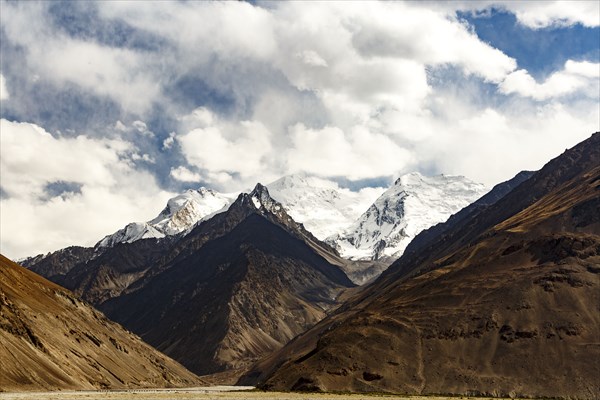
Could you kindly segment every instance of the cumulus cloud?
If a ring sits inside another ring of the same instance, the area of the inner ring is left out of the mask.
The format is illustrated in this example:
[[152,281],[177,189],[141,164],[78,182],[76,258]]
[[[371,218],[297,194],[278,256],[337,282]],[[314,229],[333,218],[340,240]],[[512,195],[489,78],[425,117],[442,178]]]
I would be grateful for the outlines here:
[[262,123],[255,121],[242,121],[238,123],[229,123],[218,119],[206,110],[202,109],[194,112],[191,118],[187,118],[188,123],[195,119],[200,126],[182,134],[178,135],[174,138],[179,144],[188,163],[202,170],[217,174],[220,180],[223,180],[224,174],[240,176],[242,180],[256,176],[267,168],[272,149],[271,140],[271,134]]
[[172,168],[170,172],[170,176],[179,181],[186,182],[198,182],[202,180],[202,176],[198,173],[192,172],[187,168],[183,166],[178,166],[180,167]]
[[[258,181],[267,182],[296,171],[351,180],[383,179],[416,169],[423,172],[463,174],[491,185],[525,168],[538,168],[539,164],[598,129],[598,63],[570,60],[539,83],[525,70],[517,68],[517,60],[479,39],[471,26],[457,18],[457,11],[490,12],[493,6],[515,14],[520,23],[533,28],[579,23],[597,27],[598,2],[571,2],[455,1],[449,2],[267,2],[254,5],[247,2],[153,2],[141,7],[135,2],[77,2],[93,26],[68,28],[76,19],[54,19],[52,2],[3,2],[1,15],[3,60],[0,86],[8,78],[11,89],[10,99],[1,105],[18,119],[38,125],[2,122],[2,247],[19,256],[75,243],[89,243],[132,220],[145,220],[162,207],[161,196],[196,181],[226,191],[249,188]],[[77,132],[93,117],[101,128],[83,135]],[[55,225],[57,234],[44,243],[33,232],[50,232]],[[46,115],[51,115],[65,136],[43,123]],[[91,221],[78,229],[68,213],[70,207],[80,221]],[[44,88],[44,109],[33,93]],[[81,116],[81,99],[85,99],[88,116]],[[15,216],[28,213],[21,226]]]
[[600,63],[578,62],[569,59],[565,64],[564,69],[556,72],[551,75],[543,82],[539,83],[525,70],[518,70],[508,75],[499,87],[501,92],[507,94],[516,93],[522,96],[526,96],[539,100],[543,100],[555,97],[564,96],[579,91],[587,92],[591,97],[598,97],[600,92],[598,85],[600,77]]
[[[60,85],[72,83],[84,88],[101,96],[108,96],[128,110],[135,112],[144,112],[150,107],[154,98],[158,97],[160,89],[157,78],[147,64],[149,55],[139,51],[108,46],[68,36],[49,23],[48,10],[50,3],[42,2],[29,4],[7,3],[3,4],[0,19],[7,38],[13,44],[27,49],[27,65],[22,66],[30,76]],[[39,21],[32,25],[30,21]]]
[[488,81],[497,82],[517,67],[515,60],[480,40],[463,25],[434,10],[419,7],[418,3],[414,4],[373,3],[370,12],[364,12],[362,5],[357,7],[355,19],[359,19],[358,29],[353,33],[353,43],[361,54],[369,56],[391,57],[415,60],[427,65],[438,65],[450,63],[460,66],[468,73],[474,73]]
[[286,154],[289,171],[294,172],[303,171],[318,175],[342,176],[355,180],[378,176],[393,175],[403,169],[413,161],[411,154],[385,135],[372,133],[365,129],[357,128],[348,134],[336,127],[328,127],[318,130],[308,129],[301,123],[291,128],[291,132],[293,146]]
[[524,25],[535,29],[544,28],[550,26],[566,26],[578,23],[588,27],[596,27],[600,25],[600,3],[596,1],[525,1],[521,2],[511,1],[506,1],[501,3],[509,10],[515,13],[517,20]]
[[6,86],[6,82],[5,78],[1,73],[0,75],[0,101],[9,99],[10,96]]
[[[92,245],[103,236],[121,227],[132,220],[146,220],[159,211],[170,194],[160,189],[151,174],[132,168],[129,162],[135,149],[131,143],[120,140],[94,139],[81,135],[75,138],[55,137],[37,125],[25,123],[14,123],[1,118],[0,122],[2,186],[2,252],[12,257],[21,257],[49,251],[74,244]],[[68,190],[64,193],[47,193],[48,185],[67,183],[67,187],[77,186],[79,191]]]
[[509,103],[497,109],[482,108],[466,99],[462,101],[457,101],[445,113],[427,121],[427,125],[432,126],[435,131],[432,135],[414,143],[413,153],[418,160],[417,165],[445,173],[463,175],[491,186],[499,182],[509,179],[521,170],[536,170],[568,148],[586,139],[594,132],[599,130],[600,111],[595,100],[585,99],[569,105],[564,105],[558,102],[536,104],[520,101]]

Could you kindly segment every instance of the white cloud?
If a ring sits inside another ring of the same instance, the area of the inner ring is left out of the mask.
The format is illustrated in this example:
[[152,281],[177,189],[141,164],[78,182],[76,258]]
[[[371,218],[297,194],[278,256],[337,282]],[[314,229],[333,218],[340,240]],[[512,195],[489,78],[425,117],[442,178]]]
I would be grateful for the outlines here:
[[139,133],[143,135],[150,136],[150,137],[154,136],[154,133],[149,130],[145,122],[138,120],[137,120],[132,123],[133,128]]
[[[136,2],[94,2],[100,22],[123,23],[138,30],[130,42],[149,36],[149,47],[119,47],[106,41],[70,36],[55,26],[48,14],[48,2],[3,3],[0,19],[7,43],[23,49],[20,81],[61,88],[75,85],[83,96],[99,96],[123,107],[106,123],[108,135],[121,135],[121,139],[52,136],[36,125],[2,122],[2,189],[9,197],[2,200],[2,250],[18,256],[84,242],[89,244],[132,220],[146,220],[162,207],[163,194],[146,168],[166,168],[158,173],[182,182],[201,181],[227,192],[250,187],[258,181],[269,182],[285,174],[302,171],[325,176],[341,176],[350,179],[379,178],[418,169],[428,172],[462,174],[490,185],[513,176],[519,169],[535,167],[598,129],[598,63],[571,60],[539,83],[526,70],[516,70],[516,60],[480,40],[456,15],[456,9],[482,11],[495,5],[515,13],[520,22],[532,27],[579,23],[597,27],[598,2],[443,2],[268,2],[259,7],[243,2],[151,2],[142,7]],[[45,185],[56,181],[75,182],[82,191],[49,199]],[[173,131],[161,143],[158,139],[169,131],[150,132],[144,120]],[[444,69],[452,72],[451,79],[443,74]],[[59,127],[65,133],[74,127]]]
[[[154,59],[147,54],[125,49],[105,46],[92,41],[71,38],[53,28],[48,22],[47,9],[49,3],[37,3],[21,4],[3,3],[0,20],[7,37],[12,43],[27,49],[27,64],[21,67],[31,76],[36,76],[57,84],[73,83],[100,96],[107,96],[123,106],[126,110],[140,113],[146,111],[160,92],[159,81],[147,61]],[[33,26],[30,21],[37,21]]]
[[171,132],[167,138],[165,139],[164,140],[162,145],[163,149],[170,149],[173,145],[175,141],[176,132]]
[[509,179],[522,170],[536,170],[568,148],[587,138],[594,132],[599,130],[600,112],[595,101],[591,100],[582,101],[568,106],[563,105],[558,102],[538,105],[521,102],[497,110],[490,108],[478,109],[476,104],[454,100],[455,104],[446,115],[427,121],[427,125],[433,125],[436,133],[416,143],[412,150],[418,165],[428,165],[443,173],[463,175],[480,182],[490,185]]
[[202,180],[202,176],[198,173],[193,172],[184,166],[180,166],[176,168],[172,168],[170,172],[170,176],[179,181],[186,182],[198,182]]
[[0,75],[0,101],[9,99],[10,96],[6,86],[6,82],[5,78],[1,73]]
[[[132,144],[121,140],[93,139],[83,136],[72,138],[54,137],[37,125],[25,123],[16,123],[0,119],[2,189],[7,197],[1,199],[2,220],[1,229],[1,252],[11,257],[21,257],[54,250],[73,244],[91,245],[105,235],[112,232],[133,220],[147,220],[160,210],[166,200],[171,194],[159,189],[153,175],[130,167],[130,158],[135,150]],[[80,192],[47,198],[46,185],[57,182],[67,182],[80,186]]]
[[[193,62],[198,63],[206,61],[213,54],[218,54],[223,57],[223,61],[230,61],[234,59],[269,59],[276,49],[276,38],[272,30],[273,23],[271,13],[262,8],[253,6],[247,3],[221,2],[189,2],[185,3],[167,2],[155,2],[141,8],[136,2],[102,2],[100,6],[100,13],[103,17],[123,20],[135,27],[155,33],[175,44],[180,51],[181,58],[177,60],[177,65]],[[203,23],[198,23],[200,15]]]
[[244,179],[255,176],[266,168],[268,164],[268,158],[272,150],[270,132],[258,121],[243,121],[237,124],[232,124],[218,120],[211,114],[209,119],[207,112],[202,111],[202,127],[195,128],[186,133],[178,135],[175,138],[180,145],[183,153],[188,163],[206,171],[217,173],[219,177],[223,178],[222,173],[237,174]]
[[565,72],[572,74],[578,75],[589,78],[593,78],[597,79],[600,78],[600,63],[594,63],[585,61],[577,62],[572,60],[568,60],[565,65]]
[[304,50],[304,51],[297,53],[296,56],[298,58],[305,64],[310,66],[319,67],[327,67],[328,65],[326,61],[316,52],[312,50]]
[[600,2],[591,0],[593,1],[505,1],[501,3],[509,10],[514,12],[519,22],[526,26],[536,29],[552,26],[563,26],[572,25],[578,23],[588,27],[596,27],[600,25]]
[[463,25],[434,9],[422,8],[416,3],[373,3],[366,11],[362,5],[356,7],[356,15],[353,15],[353,22],[359,22],[353,33],[353,42],[359,52],[365,55],[409,59],[428,65],[454,64],[462,67],[466,72],[475,74],[489,81],[498,82],[508,73],[516,68],[515,60],[480,40]]
[[507,94],[516,93],[522,96],[526,96],[539,100],[543,100],[568,95],[580,91],[588,93],[593,97],[598,97],[600,92],[598,86],[598,82],[600,78],[600,64],[587,62],[579,62],[568,60],[565,65],[564,69],[556,72],[551,75],[542,83],[538,83],[531,77],[527,71],[522,69],[514,72],[507,76],[505,80],[500,84],[499,88],[501,92]]
[[291,128],[291,132],[293,146],[286,154],[289,172],[296,172],[302,171],[323,176],[342,176],[355,180],[376,176],[393,175],[405,168],[413,161],[411,154],[396,144],[387,136],[380,134],[374,134],[363,128],[357,128],[346,134],[340,129],[336,127],[326,127],[320,130],[307,129],[304,125],[299,124]]

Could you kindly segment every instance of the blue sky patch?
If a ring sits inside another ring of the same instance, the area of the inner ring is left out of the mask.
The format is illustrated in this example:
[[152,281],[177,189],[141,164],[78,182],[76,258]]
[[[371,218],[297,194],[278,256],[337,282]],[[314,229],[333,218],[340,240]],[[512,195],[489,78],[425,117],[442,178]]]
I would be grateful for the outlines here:
[[504,11],[492,10],[489,14],[481,15],[475,15],[469,12],[456,12],[459,18],[465,20],[474,28],[476,33],[481,40],[502,51],[509,56],[516,59],[519,69],[526,69],[537,81],[542,80],[554,71],[562,69],[567,60],[599,62],[600,58],[600,28],[587,28],[580,24],[564,27],[549,27],[541,29],[531,29],[517,22],[515,15]]

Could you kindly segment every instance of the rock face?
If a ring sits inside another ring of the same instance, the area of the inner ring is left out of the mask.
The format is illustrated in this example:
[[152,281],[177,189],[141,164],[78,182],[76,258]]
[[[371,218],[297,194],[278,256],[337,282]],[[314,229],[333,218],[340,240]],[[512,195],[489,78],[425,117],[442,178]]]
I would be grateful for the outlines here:
[[202,381],[179,364],[155,350],[133,334],[124,330],[121,326],[108,320],[101,314],[66,290],[48,281],[0,255],[0,391],[78,389],[116,389],[150,387],[176,387],[200,385]]
[[598,345],[600,334],[600,281],[600,132],[565,152],[492,205],[484,206],[430,237],[398,260],[375,282],[313,328],[255,367],[242,381],[260,383],[261,387],[277,390],[320,390],[397,392],[417,394],[439,394],[550,397],[595,399],[600,397],[600,349]]
[[277,349],[322,319],[328,311],[338,305],[338,297],[343,290],[354,286],[341,269],[346,264],[331,247],[317,239],[287,214],[282,205],[271,198],[266,188],[260,184],[250,193],[241,194],[228,210],[201,223],[186,235],[160,239],[146,239],[128,243],[119,243],[89,261],[74,266],[59,282],[92,303],[114,320],[138,334],[146,341],[200,375],[246,366],[257,358]]
[[86,261],[93,257],[94,253],[94,249],[85,247],[76,246],[72,246],[44,255],[41,254],[35,257],[31,257],[21,261],[21,265],[30,269],[38,274],[43,276],[50,280],[55,281],[60,279],[65,275],[76,265]]

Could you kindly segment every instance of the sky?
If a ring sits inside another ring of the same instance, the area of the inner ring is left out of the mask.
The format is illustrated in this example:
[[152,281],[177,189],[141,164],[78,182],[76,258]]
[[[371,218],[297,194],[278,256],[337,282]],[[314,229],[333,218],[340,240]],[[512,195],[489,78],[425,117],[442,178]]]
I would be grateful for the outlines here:
[[368,186],[385,186],[404,173],[462,175],[490,186],[508,179],[523,169],[534,170],[600,129],[600,2],[596,1],[305,2],[93,1],[66,2],[0,1],[0,252],[15,259],[74,245],[90,245],[129,222],[150,220],[163,208],[167,199],[186,189],[204,186],[229,193],[250,188],[257,182],[268,183],[284,175],[301,172],[333,179],[355,190]]

